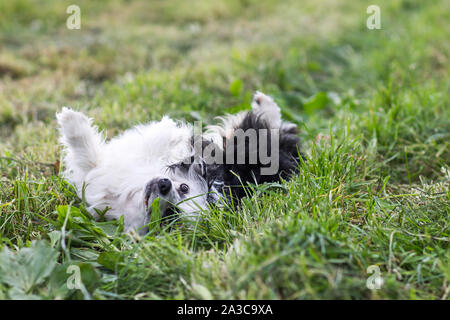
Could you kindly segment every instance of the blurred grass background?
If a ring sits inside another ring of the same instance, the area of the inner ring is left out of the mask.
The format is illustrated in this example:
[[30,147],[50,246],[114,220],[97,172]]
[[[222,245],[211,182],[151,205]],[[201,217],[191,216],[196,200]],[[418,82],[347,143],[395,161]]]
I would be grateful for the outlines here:
[[[4,250],[0,265],[10,266],[36,240],[50,240],[48,247],[37,245],[32,251],[38,257],[56,249],[54,269],[69,263],[79,263],[93,284],[82,297],[119,298],[448,298],[450,273],[449,254],[449,203],[450,125],[449,86],[450,6],[448,1],[395,0],[391,1],[273,1],[269,0],[73,1],[14,0],[0,2],[0,236]],[[257,89],[273,96],[282,108],[284,117],[299,124],[309,161],[295,180],[284,185],[284,193],[260,190],[235,217],[222,218],[220,213],[209,218],[209,227],[194,234],[162,233],[137,242],[133,237],[106,232],[98,240],[99,225],[80,214],[67,235],[59,233],[70,204],[83,206],[66,183],[58,177],[60,153],[54,113],[65,105],[87,112],[110,137],[137,123],[158,119],[164,114],[187,121],[201,120],[210,124],[216,116],[249,108],[250,96]],[[27,287],[0,278],[0,297],[74,298],[71,290],[58,291],[51,286],[59,281],[46,274]],[[365,287],[367,265],[378,264],[387,278],[384,289],[371,291]],[[81,7],[81,30],[66,29],[67,7],[73,3]],[[382,30],[368,30],[366,7],[371,4],[380,5]],[[236,240],[244,249],[233,257]],[[73,244],[63,251],[63,241]]]

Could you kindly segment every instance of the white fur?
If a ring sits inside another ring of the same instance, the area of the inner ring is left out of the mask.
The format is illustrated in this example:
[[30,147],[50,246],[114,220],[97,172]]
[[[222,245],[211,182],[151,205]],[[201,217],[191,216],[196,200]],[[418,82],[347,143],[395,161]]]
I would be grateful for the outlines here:
[[183,159],[191,152],[190,140],[191,134],[190,125],[178,124],[166,116],[160,122],[152,122],[146,125],[139,125],[106,143],[95,128],[90,125],[92,121],[83,114],[64,107],[62,112],[56,115],[61,129],[61,143],[65,146],[66,154],[64,161],[66,168],[65,175],[68,180],[74,184],[80,197],[85,184],[85,196],[91,213],[96,216],[94,208],[104,210],[110,208],[106,215],[110,219],[116,219],[125,213],[125,229],[139,228],[147,222],[148,218],[142,201],[144,188],[149,181],[158,176],[163,176],[167,166]]

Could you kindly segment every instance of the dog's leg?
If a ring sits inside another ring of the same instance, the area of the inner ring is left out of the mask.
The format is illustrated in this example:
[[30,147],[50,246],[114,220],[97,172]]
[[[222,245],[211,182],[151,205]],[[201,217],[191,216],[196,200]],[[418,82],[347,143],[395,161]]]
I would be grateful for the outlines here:
[[258,91],[253,95],[252,108],[252,112],[257,116],[264,120],[270,128],[277,129],[275,128],[280,128],[281,124],[281,112],[279,107],[270,96],[268,96]]
[[82,181],[88,172],[95,167],[99,159],[99,154],[104,143],[103,139],[96,129],[91,124],[92,120],[80,112],[73,111],[72,109],[64,107],[61,112],[56,115],[60,128],[60,141],[65,146],[67,154],[64,159],[66,169],[70,172],[75,182]]
[[[211,140],[218,145],[222,145],[222,138],[230,139],[237,128],[241,128],[246,118],[250,115],[252,115],[259,119],[263,120],[269,129],[284,129],[285,125],[284,123],[282,124],[280,108],[278,106],[271,97],[257,91],[254,95],[251,105],[253,110],[250,113],[246,111],[240,112],[239,113],[216,118],[222,122],[221,125],[213,125],[207,126],[207,130],[204,136],[207,140]],[[288,127],[295,127],[295,124]]]

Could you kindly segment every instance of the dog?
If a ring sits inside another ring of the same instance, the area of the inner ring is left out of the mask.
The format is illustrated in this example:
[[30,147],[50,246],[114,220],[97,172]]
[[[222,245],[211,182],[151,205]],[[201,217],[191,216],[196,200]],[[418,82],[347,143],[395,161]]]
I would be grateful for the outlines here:
[[195,127],[189,124],[175,121],[165,115],[161,120],[135,126],[107,142],[91,119],[81,113],[65,107],[56,115],[60,133],[60,141],[64,150],[63,162],[64,166],[63,177],[76,188],[79,197],[84,196],[90,213],[98,219],[98,210],[105,211],[106,219],[119,219],[123,214],[125,233],[135,229],[140,235],[148,232],[153,200],[158,199],[162,218],[173,217],[186,221],[196,220],[213,205],[238,204],[240,199],[249,194],[247,185],[281,181],[290,177],[299,170],[300,159],[305,157],[301,154],[297,125],[281,120],[281,110],[272,98],[260,92],[256,92],[253,97],[251,110],[221,117],[218,125],[208,126],[205,133],[195,133]]

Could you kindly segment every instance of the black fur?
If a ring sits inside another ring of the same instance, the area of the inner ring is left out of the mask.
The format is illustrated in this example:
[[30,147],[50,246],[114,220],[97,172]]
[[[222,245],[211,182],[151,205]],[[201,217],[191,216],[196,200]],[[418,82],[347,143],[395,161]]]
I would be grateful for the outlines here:
[[[245,164],[237,164],[237,140],[235,136],[224,143],[224,155],[228,151],[227,148],[234,148],[234,158],[232,163],[227,163],[224,158],[223,179],[225,188],[224,193],[230,193],[235,199],[240,199],[249,193],[249,189],[244,188],[249,184],[260,184],[270,182],[279,182],[280,178],[287,179],[292,174],[298,171],[300,156],[304,159],[300,149],[300,141],[296,127],[294,126],[288,128],[279,130],[279,169],[275,174],[269,175],[265,175],[261,174],[261,168],[270,167],[270,164],[263,165],[259,156],[259,149],[262,142],[261,137],[257,134],[257,145],[249,145],[249,138],[245,142]],[[267,152],[268,156],[272,154],[270,139],[275,138],[270,135],[270,128],[265,121],[250,111],[239,126],[235,129],[241,129],[245,132],[250,129],[268,129],[266,145],[268,146]],[[257,153],[257,164],[249,164],[250,153]]]
[[[296,126],[287,126],[279,130],[278,138],[279,140],[279,165],[278,170],[275,174],[269,175],[261,174],[261,169],[265,167],[270,167],[270,164],[263,164],[259,156],[260,145],[262,144],[261,137],[257,134],[257,141],[256,145],[250,145],[249,139],[245,139],[245,161],[242,165],[237,163],[237,149],[243,146],[238,146],[236,137],[234,136],[228,140],[223,140],[223,156],[222,163],[212,163],[206,159],[199,160],[192,157],[180,163],[170,166],[171,169],[178,169],[183,171],[194,170],[198,175],[207,182],[209,189],[214,185],[217,190],[222,192],[222,195],[227,199],[233,198],[233,203],[237,204],[239,200],[249,194],[251,190],[247,188],[249,184],[259,184],[271,182],[278,182],[281,178],[288,179],[292,174],[298,172],[300,157],[304,159],[300,149],[300,141]],[[256,130],[267,129],[267,154],[269,157],[272,153],[270,140],[274,138],[270,133],[270,128],[266,122],[250,110],[235,130],[241,129],[245,132],[250,129]],[[226,156],[230,148],[234,149],[234,158],[227,162]],[[201,139],[201,145],[202,151],[213,142],[207,140]],[[249,160],[252,153],[256,153],[257,157],[256,163],[251,164]],[[192,138],[193,147],[195,139]]]

